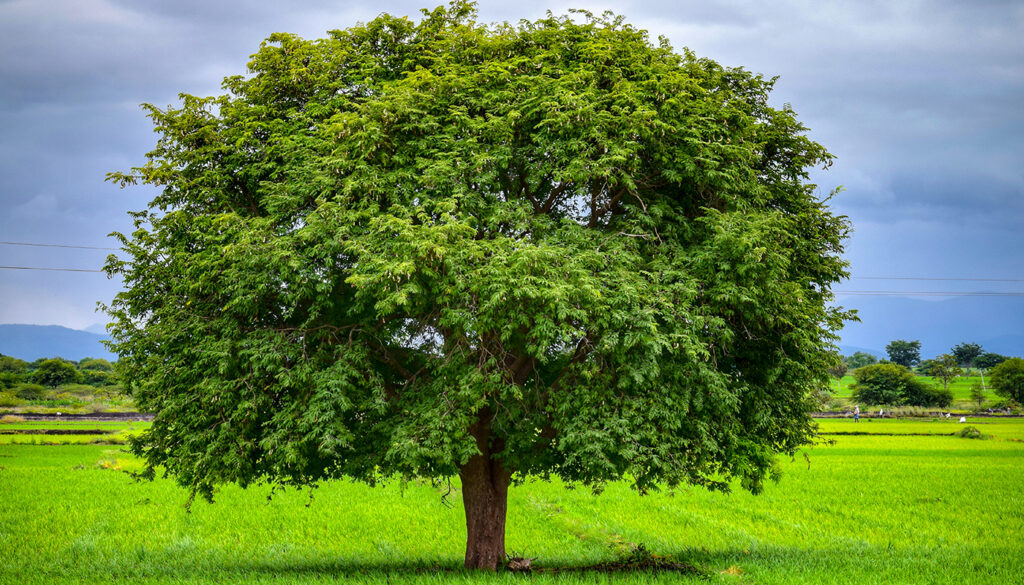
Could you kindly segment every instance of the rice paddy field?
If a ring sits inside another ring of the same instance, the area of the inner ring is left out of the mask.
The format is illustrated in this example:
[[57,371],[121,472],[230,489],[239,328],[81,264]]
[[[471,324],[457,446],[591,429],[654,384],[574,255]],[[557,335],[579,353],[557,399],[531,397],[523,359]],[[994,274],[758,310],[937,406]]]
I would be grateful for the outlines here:
[[[138,465],[118,444],[80,444],[84,435],[0,434],[0,583],[708,583],[951,583],[1020,583],[1024,569],[1024,419],[982,418],[968,420],[986,439],[966,439],[953,434],[965,426],[951,420],[820,420],[823,443],[782,462],[785,476],[756,497],[738,490],[728,495],[692,488],[640,497],[624,483],[609,485],[603,494],[532,480],[510,491],[507,543],[510,553],[535,559],[533,574],[480,575],[460,570],[466,529],[457,487],[419,483],[372,488],[348,482],[330,482],[314,490],[278,492],[271,500],[268,487],[224,487],[212,505],[199,501],[186,511],[188,494],[167,479],[137,483],[126,473]],[[618,559],[639,544],[659,556],[696,566],[698,573],[585,571],[581,568]],[[74,422],[66,427],[136,433],[146,424]],[[59,423],[0,422],[0,431],[32,431]],[[30,443],[40,437],[57,444]]]

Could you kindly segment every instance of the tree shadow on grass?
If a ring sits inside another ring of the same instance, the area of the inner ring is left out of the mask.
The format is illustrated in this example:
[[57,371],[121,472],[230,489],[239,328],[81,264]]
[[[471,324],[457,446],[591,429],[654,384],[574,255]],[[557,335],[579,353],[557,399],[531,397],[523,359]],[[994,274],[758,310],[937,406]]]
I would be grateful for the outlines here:
[[838,542],[826,548],[804,548],[753,544],[747,548],[731,548],[722,550],[686,549],[676,555],[714,574],[744,576],[757,581],[773,582],[777,581],[824,584],[871,583],[994,583],[1013,582],[1024,569],[1023,562],[1006,563],[1007,558],[1019,558],[1011,548],[1004,550],[983,549],[966,543],[950,543],[939,545],[923,543],[916,545],[869,544],[862,541]]
[[208,560],[193,566],[179,564],[162,566],[144,574],[123,575],[127,580],[166,579],[186,581],[206,581],[220,583],[249,582],[332,582],[339,579],[362,583],[434,582],[515,582],[538,579],[542,582],[614,582],[627,575],[629,582],[686,582],[692,577],[696,583],[705,580],[709,574],[699,568],[670,558],[653,556],[645,560],[631,560],[618,559],[595,564],[558,566],[545,564],[539,560],[527,571],[500,570],[495,573],[463,569],[461,559],[370,562],[290,559]]

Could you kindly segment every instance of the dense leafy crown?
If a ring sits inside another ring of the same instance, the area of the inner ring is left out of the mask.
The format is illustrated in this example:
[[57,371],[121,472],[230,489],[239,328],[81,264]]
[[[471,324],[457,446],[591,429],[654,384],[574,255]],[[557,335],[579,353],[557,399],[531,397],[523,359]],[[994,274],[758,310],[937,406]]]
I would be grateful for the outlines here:
[[135,443],[135,451],[203,495],[219,482],[305,484],[345,475],[372,482],[383,475],[452,476],[478,447],[466,429],[485,417],[502,462],[519,477],[550,474],[596,486],[628,474],[642,490],[659,481],[722,486],[736,475],[757,490],[778,452],[790,452],[813,436],[805,395],[826,380],[834,333],[846,314],[828,306],[830,286],[845,275],[839,254],[848,226],[818,199],[805,171],[831,160],[789,110],[767,105],[773,81],[652,43],[620,18],[585,13],[511,25],[478,25],[473,5],[456,2],[413,21],[388,15],[315,41],[274,33],[249,62],[249,75],[225,79],[226,96],[201,98],[183,94],[180,107],[147,107],[160,137],[144,166],[109,177],[123,184],[142,181],[162,188],[147,211],[136,213],[137,232],[122,237],[124,258],[110,258],[108,272],[123,275],[127,287],[109,306],[121,374],[141,408],[157,413],[152,430]]

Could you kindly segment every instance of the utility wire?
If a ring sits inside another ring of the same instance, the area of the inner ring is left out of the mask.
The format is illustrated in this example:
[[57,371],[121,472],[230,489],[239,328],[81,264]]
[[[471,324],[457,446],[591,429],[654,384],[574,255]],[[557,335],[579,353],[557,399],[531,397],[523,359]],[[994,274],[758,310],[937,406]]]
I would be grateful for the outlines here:
[[876,291],[854,290],[833,290],[833,294],[840,294],[864,296],[973,296],[996,297],[1019,297],[1024,296],[1024,292],[994,292],[972,291]]
[[926,277],[888,277],[866,276],[851,276],[850,279],[873,280],[894,280],[917,281],[957,281],[980,282],[1024,282],[1024,279],[1005,279],[983,278],[948,278]]
[[106,271],[94,269],[57,268],[34,267],[12,266],[0,266],[0,269],[19,270],[29,270],[50,271],[73,272],[82,272],[101,273]]
[[[952,277],[948,278],[932,277],[894,277],[872,276],[851,276],[850,279],[869,280],[890,280],[913,281],[952,281],[975,282],[1024,282],[1024,279],[986,278],[962,278]],[[79,249],[115,251],[120,251],[120,248],[76,245],[20,242],[4,241],[0,241],[0,245],[6,245]]]
[[80,249],[103,250],[114,251],[118,251],[118,248],[74,245],[52,244],[40,243],[14,242],[2,241],[0,245],[11,245],[22,246],[43,247],[67,248]]

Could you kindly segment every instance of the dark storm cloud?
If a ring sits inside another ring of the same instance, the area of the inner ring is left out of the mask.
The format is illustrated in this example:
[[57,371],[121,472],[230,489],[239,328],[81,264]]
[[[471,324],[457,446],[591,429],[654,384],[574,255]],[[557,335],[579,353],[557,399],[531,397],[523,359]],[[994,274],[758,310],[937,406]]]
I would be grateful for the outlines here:
[[[1024,208],[1024,44],[1024,6],[1017,2],[898,2],[746,1],[682,2],[672,1],[524,2],[482,2],[479,11],[482,22],[530,20],[581,5],[598,14],[609,8],[634,25],[717,61],[779,78],[772,100],[776,104],[791,103],[815,138],[839,157],[831,171],[812,173],[823,193],[840,184],[847,190],[832,202],[854,221],[855,234],[848,247],[854,273],[921,273],[922,259],[929,256],[928,273],[954,271],[972,258],[974,275],[1005,276],[1024,264],[1024,244],[1017,228]],[[120,190],[102,181],[105,173],[139,164],[156,140],[138,103],[173,104],[178,93],[216,94],[223,76],[244,73],[248,57],[271,32],[282,31],[312,38],[371,19],[380,12],[417,19],[422,2],[316,2],[113,0],[18,0],[0,3],[0,194],[5,212],[0,217],[0,239],[102,245],[109,231],[130,229],[125,210],[142,208],[153,193],[144,189]],[[96,321],[93,301],[113,295],[117,285],[98,275],[87,285],[62,275],[0,273],[0,322],[63,323],[84,326]],[[103,259],[0,248],[3,264],[34,262],[38,265],[95,264]],[[45,311],[34,299],[47,298]]]

